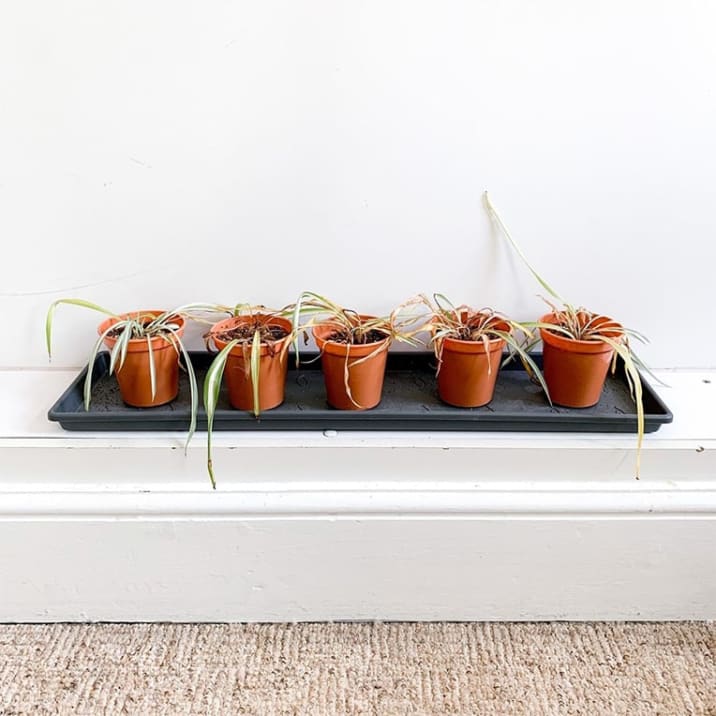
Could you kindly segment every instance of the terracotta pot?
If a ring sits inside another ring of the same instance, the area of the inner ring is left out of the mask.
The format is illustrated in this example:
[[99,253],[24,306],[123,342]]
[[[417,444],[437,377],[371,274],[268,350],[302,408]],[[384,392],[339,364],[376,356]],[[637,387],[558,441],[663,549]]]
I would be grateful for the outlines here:
[[[554,404],[566,407],[581,408],[593,406],[599,401],[614,352],[613,348],[603,342],[596,340],[588,341],[572,339],[541,328],[540,333],[543,344],[543,375],[548,387],[551,399]],[[596,323],[615,330],[604,330],[605,336],[617,339],[622,335],[622,325],[605,316],[596,319]],[[541,323],[558,323],[555,315],[551,312],[540,319]]]
[[[505,339],[497,338],[489,340],[487,349],[482,341],[473,341],[445,338],[441,342],[441,362],[437,378],[439,397],[445,402],[453,406],[470,408],[484,406],[492,400],[502,358],[502,352],[505,345]],[[508,333],[511,329],[506,322],[494,323],[494,329]]]
[[[322,368],[328,403],[333,407],[342,410],[361,410],[373,408],[380,403],[390,338],[386,336],[385,340],[367,344],[347,344],[328,340],[339,326],[334,323],[328,322],[313,327],[312,332],[321,353]],[[350,388],[350,397],[347,390],[345,377],[346,361],[348,366],[348,384]],[[378,349],[377,353],[366,360],[360,360],[374,353]],[[361,316],[362,319],[371,319],[373,316]]]
[[[154,399],[152,395],[149,356],[149,349],[145,338],[131,339],[128,343],[127,353],[121,368],[114,368],[122,399],[127,404],[134,407],[154,407],[168,403],[177,397],[179,386],[179,352],[171,341],[160,336],[151,338],[152,352],[156,378],[156,387]],[[142,315],[158,316],[165,312],[158,310],[132,312],[108,318],[99,325],[98,331],[100,335],[120,319]],[[185,323],[183,317],[177,316],[175,322],[179,327],[176,332],[180,336],[184,333]],[[104,339],[105,346],[111,351],[115,345],[117,339],[109,336]]]
[[[259,374],[259,410],[264,411],[279,406],[284,400],[288,360],[287,353],[281,354],[287,342],[291,340],[292,323],[288,319],[260,314],[259,318],[264,325],[284,328],[287,332],[286,338],[270,343],[262,342],[260,351]],[[251,342],[244,347],[238,345],[231,349],[226,362],[224,374],[228,390],[229,400],[234,409],[254,411],[253,384],[250,371]],[[252,324],[257,317],[237,316],[220,321],[210,329],[209,336],[220,351],[231,341],[218,337],[221,333],[241,325]]]

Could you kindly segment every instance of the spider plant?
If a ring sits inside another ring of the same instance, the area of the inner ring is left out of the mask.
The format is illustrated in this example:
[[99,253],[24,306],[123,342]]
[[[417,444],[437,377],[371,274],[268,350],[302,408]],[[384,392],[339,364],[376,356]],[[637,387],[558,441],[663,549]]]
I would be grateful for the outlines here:
[[[504,360],[509,361],[515,354],[519,356],[529,375],[535,379],[543,389],[550,403],[549,391],[541,372],[524,346],[524,338],[531,339],[533,335],[527,326],[489,308],[484,308],[477,310],[466,305],[455,306],[442,294],[434,294],[432,303],[427,296],[421,295],[421,299],[430,312],[431,341],[437,361],[437,370],[438,376],[442,367],[444,345],[447,338],[464,341],[480,342],[489,353],[490,342],[496,338],[505,341],[509,350],[509,356]],[[488,361],[488,376],[492,373],[491,365]]]
[[538,282],[547,293],[563,307],[558,307],[548,299],[543,299],[551,307],[553,322],[532,322],[530,326],[577,341],[600,342],[612,349],[611,373],[615,373],[619,357],[622,361],[629,390],[637,410],[637,445],[636,478],[639,478],[644,427],[643,393],[640,368],[659,381],[636,355],[632,349],[630,338],[644,343],[648,342],[644,336],[635,330],[627,328],[599,314],[565,301],[549,283],[534,269],[517,243],[513,238],[490,200],[486,190],[483,195],[484,204],[489,216]]
[[[415,337],[423,328],[419,316],[406,314],[407,307],[417,302],[414,298],[402,304],[393,310],[388,316],[376,317],[368,317],[352,309],[348,309],[321,295],[310,291],[305,291],[300,295],[293,308],[294,342],[297,368],[300,363],[299,334],[303,334],[305,343],[308,339],[306,329],[324,326],[329,326],[333,331],[326,336],[326,341],[353,346],[376,346],[368,352],[361,351],[361,356],[352,358],[350,349],[346,349],[343,367],[343,382],[346,394],[349,400],[357,409],[366,408],[354,397],[350,379],[350,371],[387,351],[394,340],[414,346],[420,345],[420,341]],[[308,320],[302,323],[301,318],[308,315]]]
[[[271,320],[277,318],[283,318],[291,314],[292,307],[287,307],[278,311],[246,303],[241,303],[231,307],[214,305],[213,310],[220,312],[228,312],[231,317],[246,319],[241,331],[246,335],[227,338],[225,344],[213,359],[205,377],[203,398],[207,419],[207,468],[213,489],[216,489],[212,455],[212,437],[214,421],[220,394],[221,383],[229,357],[237,347],[241,350],[247,376],[250,380],[253,400],[253,414],[257,419],[261,413],[260,398],[260,375],[262,347],[266,347],[270,357],[277,356],[280,361],[287,361],[286,354],[293,338],[292,331],[288,329],[288,335],[277,337],[271,332]],[[212,329],[204,336],[208,350],[210,341],[221,334]]]
[[[421,317],[416,315],[403,316],[407,307],[420,303],[421,298],[414,298],[401,304],[386,317],[366,317],[352,309],[348,309],[319,294],[309,291],[304,291],[293,306],[294,343],[297,365],[299,364],[299,355],[298,336],[302,331],[306,343],[307,339],[305,329],[318,324],[329,323],[335,326],[335,340],[349,344],[358,345],[380,342],[379,351],[387,350],[388,347],[378,335],[415,346],[421,344],[414,336],[422,330]],[[311,318],[302,324],[301,317],[307,315]]]
[[127,357],[130,341],[137,340],[146,341],[149,375],[152,399],[156,397],[157,377],[153,344],[153,340],[160,339],[172,347],[179,357],[184,359],[184,366],[189,380],[191,399],[191,409],[190,424],[185,444],[185,450],[195,432],[198,402],[198,393],[196,376],[190,359],[181,337],[184,318],[191,310],[201,308],[202,304],[192,304],[164,312],[138,311],[125,314],[117,314],[92,302],[76,298],[57,299],[49,307],[45,323],[45,335],[49,360],[52,356],[52,335],[55,312],[58,306],[64,304],[86,308],[103,314],[111,319],[101,332],[90,353],[83,390],[84,407],[88,412],[91,402],[94,364],[104,342],[109,338],[114,339],[114,344],[110,352],[109,375],[121,370]]

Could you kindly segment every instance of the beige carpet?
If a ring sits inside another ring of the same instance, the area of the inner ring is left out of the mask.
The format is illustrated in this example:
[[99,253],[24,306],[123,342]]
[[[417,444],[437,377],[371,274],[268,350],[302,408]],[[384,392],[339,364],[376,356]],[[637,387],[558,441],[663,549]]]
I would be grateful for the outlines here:
[[209,625],[0,625],[0,714],[300,714],[650,714],[716,714],[716,625],[681,623],[675,624],[463,624]]

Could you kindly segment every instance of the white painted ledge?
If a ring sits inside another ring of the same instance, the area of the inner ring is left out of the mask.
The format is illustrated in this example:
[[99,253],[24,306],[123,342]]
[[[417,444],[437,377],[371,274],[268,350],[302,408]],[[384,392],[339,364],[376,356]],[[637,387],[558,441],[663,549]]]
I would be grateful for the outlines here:
[[0,371],[0,604],[0,621],[99,620],[494,619],[716,619],[716,371],[660,372],[670,387],[658,391],[676,418],[644,439],[641,480],[634,480],[635,436],[620,434],[490,433],[216,433],[214,456],[220,490],[211,491],[205,471],[205,435],[199,434],[184,456],[182,433],[67,433],[45,416],[76,371]]
[[579,489],[567,489],[551,484],[535,487],[534,483],[511,483],[502,489],[474,487],[470,490],[447,483],[429,490],[419,483],[408,483],[397,486],[367,483],[350,489],[345,486],[338,489],[287,489],[260,490],[253,486],[245,490],[225,492],[219,497],[211,494],[191,492],[112,492],[110,500],[106,492],[72,491],[61,496],[56,492],[4,492],[0,512],[0,520],[164,520],[197,519],[205,520],[315,518],[328,515],[335,519],[344,518],[459,519],[469,517],[515,519],[633,518],[637,516],[656,518],[702,518],[716,515],[716,486],[707,483],[675,489],[606,489],[600,484],[586,483]]

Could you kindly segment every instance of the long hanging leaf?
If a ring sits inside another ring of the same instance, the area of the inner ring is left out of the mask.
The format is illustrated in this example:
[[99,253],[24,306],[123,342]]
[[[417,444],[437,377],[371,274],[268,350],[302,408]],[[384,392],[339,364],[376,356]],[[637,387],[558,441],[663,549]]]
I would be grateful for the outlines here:
[[152,337],[147,334],[146,338],[148,353],[148,358],[150,377],[151,392],[152,400],[154,400],[156,396],[156,371],[154,358],[152,344]]
[[632,351],[630,351],[631,356],[634,363],[640,370],[645,372],[651,379],[663,387],[671,387],[667,383],[662,380],[652,372],[652,370]]
[[645,419],[643,403],[643,393],[641,379],[637,368],[632,359],[632,355],[630,349],[622,343],[606,336],[601,336],[601,340],[611,346],[622,359],[629,386],[637,409],[637,431],[638,435],[637,446],[636,479],[639,479],[640,474],[641,456],[641,450],[645,427]]
[[357,358],[349,363],[349,367],[353,367],[361,364],[380,354],[382,352],[387,351],[390,345],[390,340],[388,340],[388,336],[386,336],[386,340],[379,343],[375,349],[368,354],[362,357]]
[[169,329],[171,332],[171,342],[176,348],[177,344],[183,356],[187,373],[189,380],[191,404],[190,425],[184,447],[185,456],[187,454],[188,446],[195,432],[197,419],[198,407],[198,386],[195,372],[189,355],[180,337],[175,329]]
[[260,411],[260,397],[259,388],[260,370],[261,348],[261,339],[260,330],[256,329],[254,333],[252,343],[250,359],[251,377],[254,413],[255,417],[259,417]]
[[60,299],[53,302],[49,307],[45,323],[45,335],[48,358],[51,359],[52,334],[52,330],[54,315],[57,307],[61,304],[75,305],[87,308],[113,317],[114,313],[98,305],[82,299],[73,299]]
[[523,261],[529,270],[547,292],[556,299],[563,303],[566,303],[561,297],[539,274],[531,265],[519,246],[512,237],[509,231],[491,202],[487,190],[483,195],[484,204],[490,216],[496,223],[513,248]]
[[[524,346],[509,332],[497,331],[493,331],[499,336],[504,339],[510,348],[518,355],[530,378],[536,378],[545,394],[550,405],[552,405],[551,399],[547,385],[542,373]],[[512,321],[508,322],[514,327],[522,325]]]
[[444,339],[433,339],[433,346],[435,357],[437,362],[436,377],[439,376],[443,363],[443,355]]
[[351,388],[350,383],[350,367],[349,362],[350,354],[349,347],[346,353],[344,365],[344,385],[347,395],[349,399],[358,409],[362,409],[364,406],[359,403],[354,399]]
[[299,343],[301,308],[303,299],[305,294],[302,293],[299,297],[294,306],[292,322],[294,337],[293,341],[295,354],[296,368],[298,368],[300,363],[299,354],[300,350]]
[[233,339],[216,355],[207,372],[204,384],[204,405],[207,418],[207,468],[213,489],[217,489],[213,470],[212,449],[212,435],[214,418],[219,397],[221,384],[226,362],[229,354],[234,347],[239,344],[239,340]]
[[350,369],[363,363],[375,357],[381,353],[388,350],[390,343],[389,339],[378,344],[376,348],[368,354],[350,362],[350,346],[348,346],[344,366],[344,386],[348,397],[353,404],[360,409],[365,407],[356,401],[353,396],[350,384]]
[[481,335],[481,341],[484,348],[487,361],[488,371],[488,376],[492,376],[492,370],[490,356],[490,337],[486,334]]

